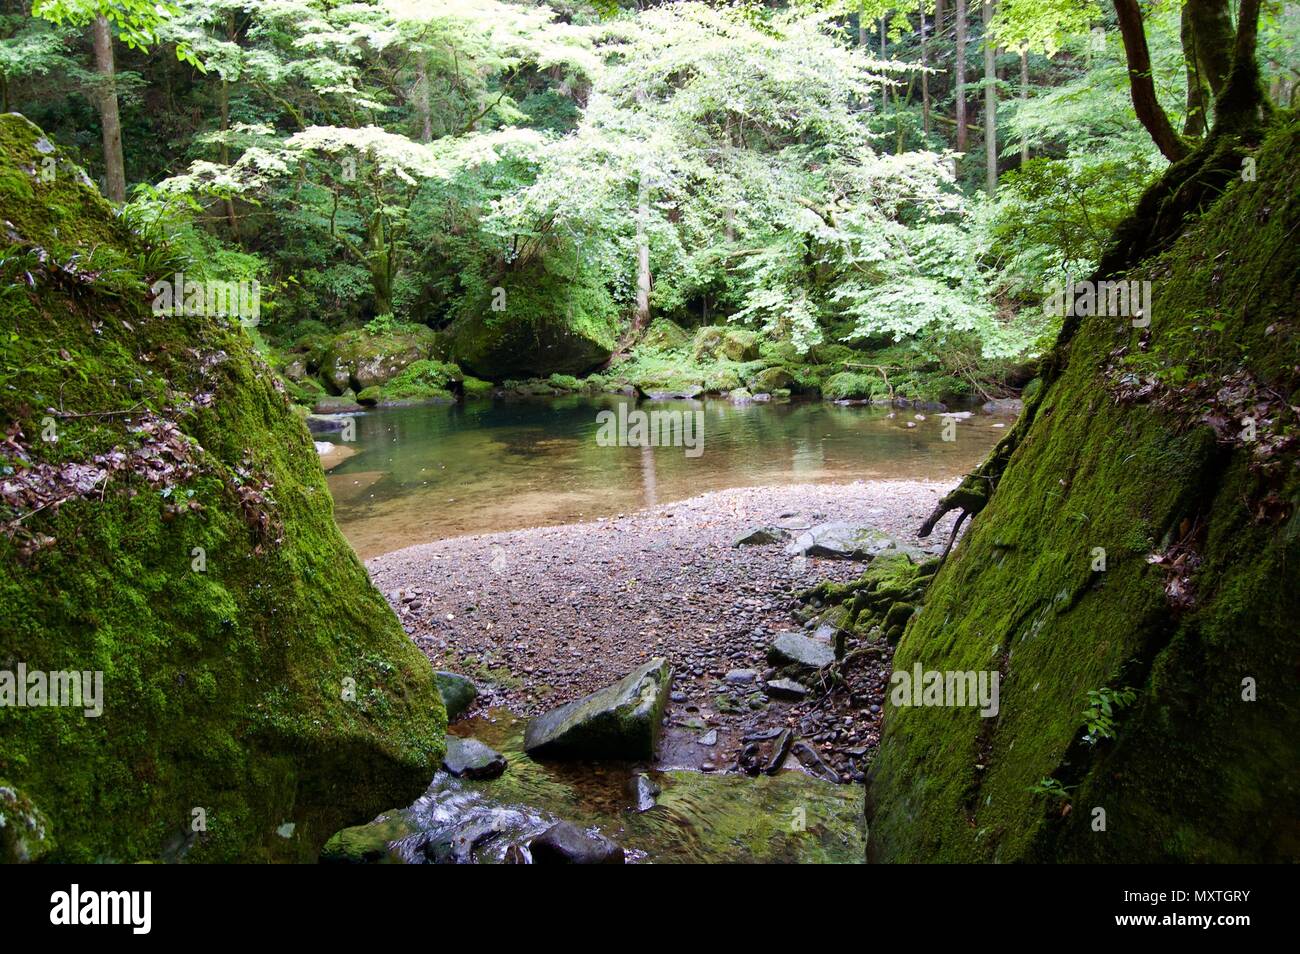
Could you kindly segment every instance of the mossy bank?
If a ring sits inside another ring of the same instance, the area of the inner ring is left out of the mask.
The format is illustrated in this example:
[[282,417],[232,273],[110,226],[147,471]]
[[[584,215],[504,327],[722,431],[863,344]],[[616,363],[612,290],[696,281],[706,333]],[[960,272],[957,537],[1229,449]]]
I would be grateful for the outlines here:
[[997,671],[1002,677],[997,717],[983,719],[976,707],[887,707],[882,741],[868,778],[869,855],[881,861],[1294,861],[1300,858],[1300,706],[1295,683],[1300,592],[1293,583],[1300,554],[1300,478],[1297,473],[1300,264],[1300,127],[1293,117],[1256,150],[1249,142],[1225,145],[1257,157],[1257,180],[1225,175],[1223,196],[1163,254],[1145,261],[1128,277],[1153,283],[1149,328],[1123,318],[1086,317],[1050,360],[1054,366],[1003,449],[1013,451],[992,496],[972,491],[966,509],[983,509],[930,588],[897,647],[895,671]]
[[238,323],[225,316],[156,315],[149,302],[152,282],[180,270],[202,281],[203,263],[178,261],[147,216],[117,214],[26,118],[0,116],[0,217],[5,227],[0,318],[0,670],[103,672],[102,715],[87,718],[81,707],[0,707],[0,789],[20,813],[6,813],[0,827],[28,818],[25,834],[0,831],[5,858],[59,860],[312,860],[331,833],[422,792],[440,761],[445,715],[428,662],[411,644],[332,521],[332,504],[308,433]]

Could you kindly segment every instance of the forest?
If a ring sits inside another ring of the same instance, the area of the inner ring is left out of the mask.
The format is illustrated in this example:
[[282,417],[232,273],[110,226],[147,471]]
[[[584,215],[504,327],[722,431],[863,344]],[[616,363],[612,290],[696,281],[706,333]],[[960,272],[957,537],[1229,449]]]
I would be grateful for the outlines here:
[[332,0],[0,0],[0,842],[3,862],[692,863],[1251,863],[1300,861],[1300,722],[1295,565],[1300,556],[1300,3],[1276,0]]

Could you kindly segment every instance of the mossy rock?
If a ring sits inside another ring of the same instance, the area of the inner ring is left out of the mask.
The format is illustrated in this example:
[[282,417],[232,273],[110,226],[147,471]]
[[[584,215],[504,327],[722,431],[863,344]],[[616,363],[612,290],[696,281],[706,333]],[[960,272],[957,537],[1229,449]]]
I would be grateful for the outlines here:
[[615,345],[620,322],[618,309],[605,287],[598,282],[587,284],[575,283],[565,264],[560,265],[558,274],[551,273],[544,264],[514,275],[502,286],[504,310],[492,310],[495,297],[488,288],[482,300],[468,300],[451,331],[451,357],[463,368],[481,378],[497,381],[553,375],[584,375],[608,361]]
[[[33,474],[49,474],[63,503],[40,508],[11,496],[0,504],[0,518],[12,532],[0,534],[0,659],[23,660],[30,670],[103,672],[103,714],[88,718],[80,707],[0,708],[0,777],[45,817],[52,862],[139,861],[173,857],[194,861],[311,861],[331,833],[419,795],[440,763],[445,715],[430,666],[408,637],[334,523],[332,503],[310,434],[243,330],[225,318],[152,315],[144,292],[157,276],[135,273],[141,259],[157,260],[163,274],[183,264],[131,232],[96,190],[76,175],[38,176],[41,132],[20,115],[0,115],[0,218],[13,224],[9,243],[65,265],[88,258],[113,266],[100,280],[67,284],[48,272],[7,300],[0,318],[0,364],[9,369],[0,414],[14,440],[0,454],[7,483],[35,488]],[[73,416],[57,418],[57,442],[41,441],[42,420],[54,406]],[[206,830],[193,830],[201,808]]]
[[[1166,250],[1122,277],[1154,283],[1149,329],[1108,318],[1082,318],[1069,329],[1068,347],[1045,358],[1043,383],[993,458],[1006,461],[994,491],[938,574],[898,644],[894,669],[1001,672],[1000,707],[995,719],[966,708],[886,707],[882,739],[868,779],[867,803],[872,859],[899,862],[1295,862],[1300,859],[1300,762],[1295,758],[1300,712],[1294,701],[1295,620],[1300,617],[1300,589],[1293,584],[1300,553],[1300,467],[1280,409],[1253,443],[1239,440],[1236,411],[1205,412],[1241,387],[1252,405],[1297,393],[1297,302],[1300,298],[1300,124],[1290,115],[1257,152],[1257,180],[1241,181],[1239,156],[1227,164],[1220,196]],[[1090,690],[1132,688],[1135,700],[1118,711],[1109,737],[1085,739]],[[1212,428],[1218,412],[1232,425],[1219,433]],[[1105,810],[1105,831],[1094,830],[1098,807]]]
[[757,360],[760,356],[759,349],[759,335],[755,332],[742,328],[722,326],[705,326],[696,331],[692,344],[692,355],[696,361],[721,360],[740,362]]
[[672,680],[672,669],[664,659],[654,659],[641,666],[615,684],[531,719],[525,732],[525,750],[537,757],[590,759],[595,758],[641,759],[653,757]]
[[432,358],[441,359],[446,358],[446,345],[440,333],[421,325],[401,325],[389,330],[374,334],[362,328],[341,333],[331,342],[321,362],[320,377],[329,391],[337,395],[350,388],[358,393],[372,387],[383,385],[395,378],[412,363]]
[[822,385],[822,395],[827,400],[868,400],[874,397],[877,388],[884,388],[880,375],[849,371],[842,371],[827,378]]
[[714,394],[722,394],[730,392],[741,387],[742,383],[740,375],[731,367],[718,366],[708,371],[703,378],[702,386],[707,393]]
[[47,819],[37,806],[20,790],[0,778],[0,862],[5,864],[33,862],[39,860],[53,849],[54,845]]
[[651,350],[666,351],[683,347],[689,343],[691,339],[689,333],[674,322],[665,318],[656,318],[646,329],[637,342],[637,347]]
[[765,369],[747,380],[746,387],[753,393],[767,393],[771,394],[780,390],[784,390],[787,397],[795,380],[792,374],[784,368],[775,367]]
[[465,374],[462,378],[462,394],[468,398],[476,398],[489,396],[495,388],[494,383]]
[[391,380],[381,386],[373,386],[357,394],[357,401],[364,405],[382,404],[387,405],[454,400],[462,390],[463,376],[458,366],[454,364],[431,360],[419,360],[409,365]]

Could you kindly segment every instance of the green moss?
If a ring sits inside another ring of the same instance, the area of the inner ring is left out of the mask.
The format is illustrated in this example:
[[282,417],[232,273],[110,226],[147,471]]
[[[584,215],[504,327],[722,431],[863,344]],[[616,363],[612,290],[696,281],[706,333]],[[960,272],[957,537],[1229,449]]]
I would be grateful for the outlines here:
[[696,361],[713,360],[722,359],[737,362],[751,361],[759,358],[759,334],[743,328],[722,326],[705,326],[696,331],[692,344],[692,355]]
[[[1300,492],[1295,451],[1283,442],[1261,459],[1258,447],[1219,438],[1203,423],[1204,407],[1157,383],[1142,399],[1120,360],[1125,353],[1156,352],[1171,366],[1185,363],[1187,388],[1204,374],[1203,393],[1213,403],[1224,380],[1259,381],[1258,398],[1295,392],[1300,335],[1294,306],[1300,291],[1298,125],[1277,130],[1259,157],[1258,182],[1238,182],[1168,251],[1130,276],[1154,282],[1150,333],[1113,319],[1085,319],[1048,365],[1051,369],[1009,444],[1010,461],[969,532],[937,577],[898,647],[895,668],[1001,671],[1000,712],[985,720],[973,709],[887,707],[884,733],[868,785],[871,856],[888,861],[1296,861],[1300,771],[1294,758],[1300,711],[1286,693],[1261,690],[1293,683],[1294,621],[1300,611],[1300,591],[1289,583],[1300,555]],[[1089,689],[1132,685],[1138,699],[1122,712],[1114,742],[1082,742]],[[1042,792],[1045,777],[1067,787],[1071,812]],[[1275,413],[1282,436],[1300,431],[1280,403]],[[1245,678],[1262,687],[1256,702],[1242,699]],[[1222,328],[1214,348],[1197,328]],[[1093,831],[1097,808],[1105,811],[1106,830]]]
[[882,380],[878,374],[844,371],[831,376],[822,384],[822,395],[828,400],[869,400],[874,396],[878,387],[882,387]]
[[[6,296],[0,315],[0,422],[24,450],[7,447],[0,460],[14,475],[42,465],[93,464],[93,455],[114,451],[171,464],[166,425],[180,428],[176,444],[194,465],[151,481],[142,467],[122,467],[92,489],[37,512],[0,509],[10,534],[0,536],[0,659],[47,671],[86,670],[103,672],[103,715],[88,719],[79,708],[0,708],[0,774],[41,809],[54,845],[47,860],[310,860],[333,831],[419,793],[439,760],[445,718],[429,664],[411,643],[334,525],[330,499],[309,434],[242,330],[222,318],[153,316],[143,295],[125,295],[120,284],[69,284],[42,274],[34,287]],[[71,241],[115,243],[116,253],[129,260],[138,252],[104,200],[76,175],[30,181],[30,202],[11,188],[0,197],[0,217],[14,223],[18,242],[31,247]],[[32,164],[39,131],[19,116],[0,116],[1,167],[8,178]],[[57,417],[57,443],[40,440],[48,407],[77,416]],[[77,227],[70,238],[54,209],[76,209]],[[285,821],[295,823],[290,839],[276,833]]]

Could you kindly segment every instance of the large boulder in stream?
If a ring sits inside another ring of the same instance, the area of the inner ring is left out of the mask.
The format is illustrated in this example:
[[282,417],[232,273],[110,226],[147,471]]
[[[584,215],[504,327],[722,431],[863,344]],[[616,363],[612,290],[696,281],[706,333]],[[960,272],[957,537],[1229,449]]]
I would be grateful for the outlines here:
[[[24,117],[0,115],[0,217],[7,235],[6,264],[30,271],[30,282],[5,275],[8,296],[0,313],[0,362],[7,370],[0,406],[8,441],[0,453],[0,661],[23,661],[31,672],[97,673],[85,705],[0,709],[0,817],[30,825],[31,837],[0,836],[0,855],[62,862],[181,860],[192,862],[314,862],[329,834],[419,796],[442,761],[444,712],[429,662],[410,640],[335,524],[330,496],[312,439],[243,328],[226,317],[154,313],[147,292],[185,267],[159,235],[120,217],[78,168]],[[206,831],[191,830],[199,806],[206,812]],[[58,441],[42,440],[43,417],[56,430]]]
[[534,864],[558,863],[563,864],[623,864],[625,860],[624,849],[608,838],[597,833],[589,833],[568,822],[558,822],[530,842],[529,847]]
[[444,768],[453,776],[474,779],[488,779],[497,778],[505,772],[508,763],[505,757],[487,745],[476,739],[470,738],[460,738],[449,735],[446,740],[446,753],[444,759]]
[[421,325],[403,324],[378,333],[359,328],[341,333],[330,342],[321,365],[320,375],[331,394],[341,395],[350,389],[358,394],[370,388],[382,385],[398,376],[408,366],[425,359],[445,359],[448,348],[440,333]]
[[530,754],[549,757],[634,759],[651,758],[654,753],[671,684],[672,671],[665,659],[652,659],[615,684],[529,720],[525,734],[524,747]]

